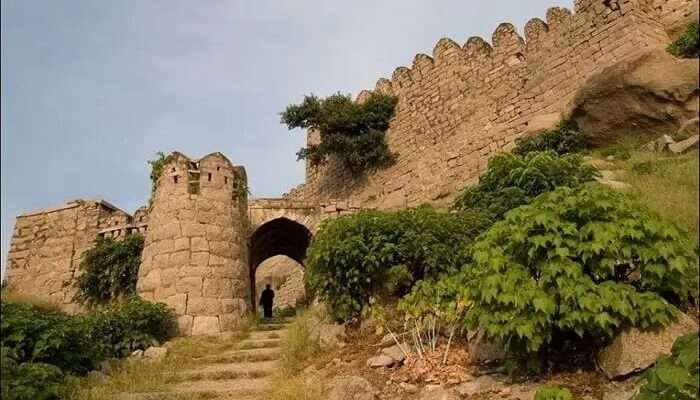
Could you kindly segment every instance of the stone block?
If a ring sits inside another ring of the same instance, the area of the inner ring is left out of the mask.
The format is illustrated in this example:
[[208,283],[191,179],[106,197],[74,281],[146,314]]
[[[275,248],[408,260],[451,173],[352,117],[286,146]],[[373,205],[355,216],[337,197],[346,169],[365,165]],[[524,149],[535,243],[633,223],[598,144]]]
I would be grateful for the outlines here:
[[194,266],[198,266],[205,267],[208,265],[209,259],[209,253],[207,252],[195,252],[191,254],[190,260],[190,264]]
[[174,251],[187,250],[191,249],[190,248],[190,241],[188,237],[182,237],[174,240]]
[[186,314],[191,315],[216,315],[220,313],[221,307],[218,299],[208,298],[204,297],[190,298],[188,297]]
[[171,254],[169,261],[169,266],[179,268],[189,265],[190,261],[190,255],[189,251],[183,250],[184,251],[179,251]]
[[233,331],[239,328],[242,322],[242,320],[240,316],[236,314],[232,313],[226,313],[219,315],[220,329],[224,332],[229,331]]
[[211,267],[187,266],[183,266],[178,269],[178,277],[182,278],[183,277],[196,277],[200,278],[211,275],[213,276],[210,271],[211,271]]
[[204,252],[209,250],[209,244],[205,238],[203,237],[192,237],[191,240],[191,250],[194,252]]
[[210,252],[215,255],[223,257],[230,257],[230,250],[233,243],[226,241],[210,241],[209,244]]
[[155,289],[161,286],[161,271],[157,269],[151,271],[145,276],[139,278],[137,284],[139,292],[150,292],[155,291]]
[[183,236],[190,237],[201,237],[206,235],[206,225],[202,224],[189,222],[182,223],[182,232]]
[[174,286],[158,286],[160,287],[156,288],[154,294],[154,298],[158,300],[159,301],[163,299],[173,295],[176,294],[176,290]]
[[212,279],[205,279],[203,285],[203,296],[207,297],[220,298],[232,297],[233,295],[231,282],[229,279],[221,278],[214,278]]
[[187,299],[187,294],[182,293],[180,294],[176,294],[166,298],[161,301],[169,306],[173,311],[177,315],[184,315],[186,311]]
[[176,268],[170,268],[162,270],[161,271],[161,283],[162,285],[167,287],[172,286],[176,283],[178,275],[178,269]]
[[192,293],[201,295],[203,278],[199,277],[183,277],[185,278],[180,278],[176,284],[176,289],[178,293]]
[[221,331],[218,317],[210,316],[195,316],[193,322],[191,333],[193,335],[199,335],[214,336],[220,334]]
[[182,335],[188,335],[192,334],[192,329],[194,316],[183,315],[177,318],[178,332]]

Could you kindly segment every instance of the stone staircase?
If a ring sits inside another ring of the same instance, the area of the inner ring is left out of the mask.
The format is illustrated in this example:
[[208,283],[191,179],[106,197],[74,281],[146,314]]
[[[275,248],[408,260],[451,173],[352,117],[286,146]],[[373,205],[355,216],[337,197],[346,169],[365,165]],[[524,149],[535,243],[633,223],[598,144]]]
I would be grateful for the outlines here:
[[196,367],[178,372],[169,377],[168,391],[149,393],[127,393],[119,396],[119,400],[252,400],[262,400],[270,385],[269,378],[277,369],[280,356],[280,336],[289,323],[286,319],[262,324],[249,334],[247,338],[238,343],[234,349],[199,358]]

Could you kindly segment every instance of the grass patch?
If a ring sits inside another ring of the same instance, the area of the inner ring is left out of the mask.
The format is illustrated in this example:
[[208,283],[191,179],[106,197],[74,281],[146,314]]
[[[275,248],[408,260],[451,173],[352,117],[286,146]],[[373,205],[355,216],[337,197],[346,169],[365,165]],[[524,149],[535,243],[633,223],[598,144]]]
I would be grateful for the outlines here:
[[51,312],[62,312],[59,304],[48,299],[22,293],[12,292],[4,288],[1,293],[2,299],[7,302],[25,304],[36,308],[42,311]]
[[319,351],[318,343],[311,339],[312,332],[309,323],[313,316],[312,311],[305,311],[297,316],[286,330],[282,337],[280,342],[281,348],[281,366],[288,375],[293,375],[299,372],[307,361],[316,355]]
[[699,185],[700,173],[698,150],[681,155],[670,155],[640,150],[629,150],[630,158],[624,161],[619,161],[615,164],[624,172],[623,180],[631,186],[628,192],[636,196],[639,202],[666,219],[671,221],[684,230],[697,241],[699,237],[699,197],[700,189]]
[[269,400],[323,400],[321,385],[319,381],[305,381],[304,377],[299,375],[290,375],[284,372],[281,372],[271,378],[271,385],[272,389],[267,393],[265,398]]

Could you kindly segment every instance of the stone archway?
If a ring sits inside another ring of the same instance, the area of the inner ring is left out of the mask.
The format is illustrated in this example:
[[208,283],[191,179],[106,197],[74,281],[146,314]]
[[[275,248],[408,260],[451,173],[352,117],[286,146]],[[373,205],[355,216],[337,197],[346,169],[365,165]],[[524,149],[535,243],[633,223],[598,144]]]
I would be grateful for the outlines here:
[[285,255],[298,263],[303,267],[307,249],[311,241],[312,231],[309,227],[293,219],[282,216],[270,220],[258,226],[250,236],[249,247],[249,264],[251,303],[252,310],[255,311],[257,307],[256,290],[256,270],[263,261],[278,255]]

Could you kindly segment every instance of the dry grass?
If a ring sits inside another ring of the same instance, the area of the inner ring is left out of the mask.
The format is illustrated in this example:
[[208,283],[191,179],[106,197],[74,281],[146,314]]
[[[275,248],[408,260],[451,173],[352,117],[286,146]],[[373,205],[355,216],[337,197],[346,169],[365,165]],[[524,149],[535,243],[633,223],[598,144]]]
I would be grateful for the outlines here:
[[30,305],[35,307],[42,311],[53,312],[60,312],[62,311],[59,304],[48,299],[36,297],[32,295],[13,292],[4,288],[1,293],[2,299],[5,301]]
[[700,169],[698,151],[678,156],[671,156],[637,150],[632,150],[629,159],[618,163],[624,172],[624,181],[631,185],[629,192],[637,197],[641,203],[664,218],[673,222],[679,227],[685,230],[693,239],[697,240],[699,236]]
[[281,363],[282,367],[288,375],[293,375],[299,372],[308,361],[317,354],[319,350],[318,345],[311,337],[311,330],[308,322],[313,318],[311,312],[307,311],[297,316],[282,336],[280,343],[281,349]]
[[66,400],[99,400],[106,399],[121,393],[142,393],[167,391],[172,375],[179,371],[196,367],[202,361],[198,360],[204,356],[217,354],[235,348],[238,342],[247,336],[252,324],[248,322],[239,332],[232,336],[210,337],[178,337],[165,344],[169,351],[167,356],[163,361],[153,362],[126,359],[117,362],[110,374],[109,379],[104,380],[95,377],[77,378],[68,383]]
[[304,375],[290,375],[282,372],[272,377],[271,384],[272,390],[267,393],[265,399],[270,400],[324,400],[320,382],[316,381],[305,381]]

